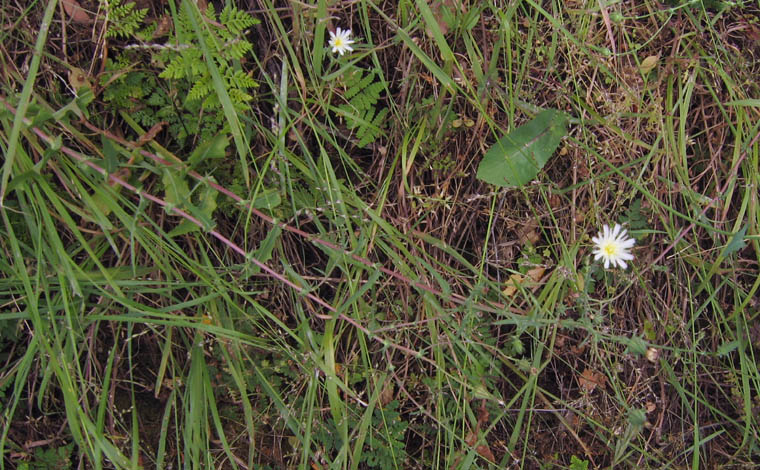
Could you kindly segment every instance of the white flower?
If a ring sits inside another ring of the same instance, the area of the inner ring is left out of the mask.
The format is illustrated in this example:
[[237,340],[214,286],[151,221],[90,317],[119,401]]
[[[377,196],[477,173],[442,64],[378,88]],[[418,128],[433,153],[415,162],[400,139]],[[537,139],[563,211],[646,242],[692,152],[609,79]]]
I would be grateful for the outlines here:
[[339,26],[335,32],[330,31],[330,35],[329,46],[332,47],[332,53],[338,53],[342,56],[346,52],[353,51],[353,48],[349,45],[354,43],[354,40],[350,40],[351,31],[350,29],[346,30],[342,30]]
[[594,260],[603,259],[605,269],[609,268],[612,263],[613,267],[617,264],[624,270],[627,266],[626,260],[631,260],[635,257],[630,253],[630,249],[635,244],[635,240],[628,237],[626,230],[622,228],[619,224],[615,224],[614,228],[610,230],[609,226],[605,224],[602,231],[598,236],[591,238],[595,245],[594,254]]

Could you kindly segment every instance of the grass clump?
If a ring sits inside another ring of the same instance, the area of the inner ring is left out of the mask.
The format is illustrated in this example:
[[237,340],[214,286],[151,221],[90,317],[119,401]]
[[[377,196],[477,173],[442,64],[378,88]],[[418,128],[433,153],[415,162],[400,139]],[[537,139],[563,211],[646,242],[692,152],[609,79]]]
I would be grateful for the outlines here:
[[[758,148],[758,6],[747,2],[481,2],[213,2],[77,2],[2,6],[0,142],[4,157],[0,214],[0,468],[65,468],[428,469],[752,468],[759,456],[758,289]],[[592,236],[619,223],[635,241],[625,270],[595,262]],[[477,173],[482,157],[500,141],[508,151],[490,163],[519,166],[520,181],[492,186]],[[352,49],[333,55],[327,37],[339,27],[352,30]],[[545,111],[562,118],[562,129],[545,145],[548,126],[534,124]]]

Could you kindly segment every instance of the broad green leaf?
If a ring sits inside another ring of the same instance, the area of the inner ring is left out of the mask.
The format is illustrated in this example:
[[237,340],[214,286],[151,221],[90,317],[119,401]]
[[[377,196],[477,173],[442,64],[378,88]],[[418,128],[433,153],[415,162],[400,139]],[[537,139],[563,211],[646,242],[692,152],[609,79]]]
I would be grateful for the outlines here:
[[187,181],[183,173],[172,167],[165,167],[162,180],[165,190],[165,201],[172,206],[182,206],[188,197],[190,192]]
[[101,144],[104,157],[102,165],[108,174],[112,174],[117,170],[119,166],[118,151],[116,147],[110,139],[104,136],[101,136]]
[[571,463],[569,469],[572,470],[587,470],[588,468],[589,462],[585,460],[581,460],[581,459],[574,455],[572,456],[571,457]]
[[717,351],[718,356],[722,357],[726,356],[737,349],[740,345],[740,340],[732,340],[732,341],[724,343],[720,345]]
[[188,160],[188,164],[192,169],[199,163],[207,159],[213,159],[224,158],[226,155],[226,149],[229,143],[228,135],[220,134],[209,140],[203,142],[193,151]]
[[280,205],[282,200],[278,191],[273,189],[265,189],[257,194],[251,203],[252,206],[257,209],[268,209],[270,210]]
[[645,356],[647,349],[647,345],[642,336],[633,336],[627,341],[622,341],[625,343],[627,342],[627,347],[624,353],[636,355],[641,356]]
[[629,410],[628,416],[629,424],[635,429],[639,430],[645,425],[646,421],[646,414],[645,410],[637,408],[633,408]]
[[488,183],[503,187],[523,186],[533,180],[555,151],[561,140],[567,133],[568,116],[563,112],[551,109],[542,111],[532,120],[516,129],[503,137],[492,146],[485,154],[478,169],[477,178]]
[[[266,237],[260,244],[257,250],[252,253],[252,257],[262,263],[266,263],[272,258],[272,254],[278,240],[279,240],[282,230],[279,226],[275,225],[271,229]],[[246,278],[250,275],[260,273],[260,267],[250,262],[246,267]]]

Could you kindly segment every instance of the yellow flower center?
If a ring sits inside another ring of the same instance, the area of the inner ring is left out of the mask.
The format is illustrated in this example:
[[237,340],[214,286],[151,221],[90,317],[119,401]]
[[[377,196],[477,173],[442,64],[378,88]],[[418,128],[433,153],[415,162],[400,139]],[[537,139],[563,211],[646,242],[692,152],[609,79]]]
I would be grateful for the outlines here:
[[616,244],[612,243],[606,243],[602,248],[603,252],[609,257],[616,256],[618,251],[617,248]]
[[340,48],[344,46],[344,43],[342,38],[340,37],[336,37],[334,40],[334,47]]

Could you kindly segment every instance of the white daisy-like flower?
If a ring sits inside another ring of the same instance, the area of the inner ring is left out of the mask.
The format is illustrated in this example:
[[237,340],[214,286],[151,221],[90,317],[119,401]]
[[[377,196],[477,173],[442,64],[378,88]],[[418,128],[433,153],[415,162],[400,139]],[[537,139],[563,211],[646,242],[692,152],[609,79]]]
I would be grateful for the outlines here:
[[350,39],[351,33],[351,29],[342,30],[339,26],[335,32],[329,31],[330,36],[329,45],[332,49],[333,53],[338,53],[342,56],[346,52],[350,52],[354,49],[350,46],[356,41]]
[[595,260],[603,259],[605,269],[609,268],[611,263],[613,267],[617,265],[624,269],[627,267],[626,261],[630,261],[635,257],[629,252],[635,243],[634,239],[628,237],[627,232],[617,223],[612,230],[605,224],[602,231],[596,237],[592,237],[595,247],[593,252]]

